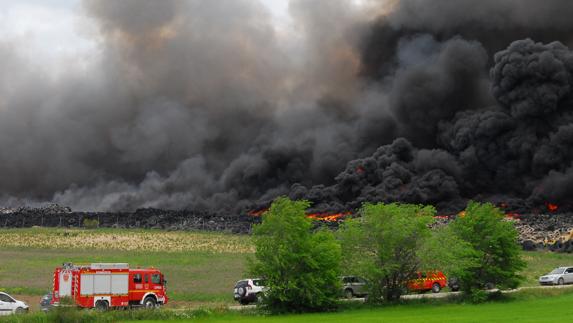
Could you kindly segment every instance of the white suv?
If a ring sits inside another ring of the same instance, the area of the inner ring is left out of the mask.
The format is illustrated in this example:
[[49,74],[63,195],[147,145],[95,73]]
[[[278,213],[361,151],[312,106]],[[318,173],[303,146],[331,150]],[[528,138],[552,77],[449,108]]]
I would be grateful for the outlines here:
[[261,298],[263,294],[266,289],[264,280],[260,279],[244,279],[236,283],[234,290],[234,299],[244,305],[248,304],[252,302],[257,302]]
[[28,305],[21,301],[15,299],[6,293],[0,292],[0,315],[7,315],[17,313],[23,313],[27,312],[29,308]]

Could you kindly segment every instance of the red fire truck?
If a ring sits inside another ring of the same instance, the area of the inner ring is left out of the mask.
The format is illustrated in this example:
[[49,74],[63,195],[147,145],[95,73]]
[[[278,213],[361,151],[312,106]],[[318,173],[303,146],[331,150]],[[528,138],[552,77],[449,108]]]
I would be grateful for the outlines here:
[[144,306],[150,308],[165,304],[169,301],[166,292],[166,282],[163,274],[157,269],[153,268],[139,269],[131,269],[127,263],[95,263],[87,265],[77,265],[66,263],[55,269],[53,280],[53,291],[52,304],[58,305],[63,297],[70,297],[76,305],[86,308],[96,308],[102,310],[106,310],[111,307]]

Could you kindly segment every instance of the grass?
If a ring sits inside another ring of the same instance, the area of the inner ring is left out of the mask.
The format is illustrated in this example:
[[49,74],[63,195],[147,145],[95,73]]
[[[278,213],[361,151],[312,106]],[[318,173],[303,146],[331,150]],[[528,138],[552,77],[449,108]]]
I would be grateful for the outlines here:
[[[332,323],[355,322],[486,322],[565,322],[570,320],[573,314],[573,291],[569,291],[558,296],[546,297],[523,298],[519,296],[502,301],[474,305],[462,303],[422,304],[399,305],[367,308],[331,313],[326,313],[274,316],[246,315],[239,313],[225,313],[193,318],[192,320],[179,320],[179,322],[202,322],[206,323],[229,322],[255,322],[276,323],[299,322],[319,322]],[[160,322],[158,321],[150,320],[138,322]]]
[[[235,281],[245,277],[247,258],[252,255],[253,248],[250,237],[242,235],[194,232],[174,232],[151,230],[99,229],[93,230],[32,228],[34,229],[0,229],[0,289],[16,295],[40,295],[51,289],[53,269],[65,262],[83,263],[98,262],[127,262],[134,266],[155,266],[164,272],[168,281],[168,294],[175,305],[188,307],[191,301],[195,306],[233,303],[231,292]],[[526,252],[523,256],[528,268],[521,273],[525,277],[524,286],[537,286],[538,277],[559,266],[573,265],[573,254],[559,254],[547,252]]]
[[105,250],[138,251],[142,250],[165,253],[193,252],[227,253],[246,254],[254,252],[254,248],[248,236],[218,233],[174,231],[102,229],[94,230],[72,229],[31,228],[33,229],[1,229],[0,234],[0,247],[29,248],[72,249],[94,249]]
[[[27,295],[40,295],[51,289],[54,268],[65,262],[83,263],[100,262],[126,262],[133,266],[153,266],[162,270],[168,281],[168,294],[173,301],[216,302],[233,302],[231,293],[235,282],[243,278],[246,270],[246,258],[250,253],[250,240],[249,236],[208,233],[186,232],[170,232],[146,230],[95,230],[29,229],[0,230],[0,289],[14,294]],[[103,244],[95,243],[111,237],[117,237],[114,244]],[[165,251],[156,251],[161,244],[165,244]],[[142,237],[148,238],[147,243],[141,243]],[[59,247],[54,248],[52,242]]]
[[570,320],[573,310],[570,305],[573,300],[573,289],[552,289],[549,294],[537,294],[531,290],[523,291],[505,297],[497,301],[476,305],[450,301],[445,299],[410,301],[401,304],[377,306],[359,305],[345,305],[337,312],[309,314],[270,316],[254,310],[238,312],[223,308],[187,310],[178,311],[165,309],[152,311],[142,310],[100,312],[68,308],[61,308],[47,315],[40,313],[0,318],[0,322],[94,322],[166,322],[164,321],[215,323],[222,322],[251,322],[276,323],[299,322],[324,322],[328,323],[349,322],[504,322],[512,321],[521,322],[565,322]]

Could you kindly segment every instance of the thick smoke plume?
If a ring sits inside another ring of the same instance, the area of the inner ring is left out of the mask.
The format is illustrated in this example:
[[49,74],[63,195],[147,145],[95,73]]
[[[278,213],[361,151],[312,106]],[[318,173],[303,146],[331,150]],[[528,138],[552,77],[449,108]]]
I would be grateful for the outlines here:
[[4,205],[52,201],[80,210],[132,210],[143,207],[241,213],[264,207],[278,194],[310,199],[317,210],[338,211],[353,209],[366,201],[399,201],[436,204],[441,210],[456,210],[470,198],[517,204],[524,208],[537,208],[549,201],[566,206],[573,183],[573,53],[567,46],[573,45],[573,4],[569,1],[513,0],[509,1],[437,0],[366,1],[359,5],[350,0],[290,0],[291,29],[283,30],[274,25],[272,16],[262,4],[248,0],[83,1],[83,15],[97,27],[97,51],[83,66],[70,68],[56,76],[42,70],[42,57],[28,58],[24,40],[19,44],[0,43],[0,178]]

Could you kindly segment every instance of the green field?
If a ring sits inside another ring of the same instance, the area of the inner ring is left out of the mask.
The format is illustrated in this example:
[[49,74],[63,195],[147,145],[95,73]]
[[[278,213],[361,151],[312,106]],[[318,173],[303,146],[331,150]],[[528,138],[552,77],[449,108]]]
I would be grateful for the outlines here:
[[186,320],[182,322],[202,322],[206,323],[229,322],[263,322],[267,323],[308,322],[342,323],[353,322],[497,322],[570,322],[573,315],[573,292],[569,292],[563,295],[550,297],[539,297],[527,299],[510,300],[476,305],[460,304],[420,304],[402,305],[356,310],[351,310],[334,313],[274,316],[259,316],[235,314],[217,315],[201,319]]
[[[51,289],[53,269],[65,262],[83,263],[98,262],[126,262],[133,266],[155,266],[164,272],[168,281],[168,294],[173,301],[170,307],[195,307],[207,305],[215,305],[232,304],[232,289],[236,281],[244,277],[246,270],[247,258],[253,254],[250,236],[215,233],[187,232],[173,232],[149,230],[132,230],[108,229],[100,230],[54,229],[37,228],[39,229],[16,229],[0,230],[0,289],[21,296],[33,306],[37,304],[40,295]],[[526,252],[523,256],[529,267],[521,273],[525,276],[524,286],[537,286],[537,277],[558,266],[573,265],[573,255],[544,252]]]

